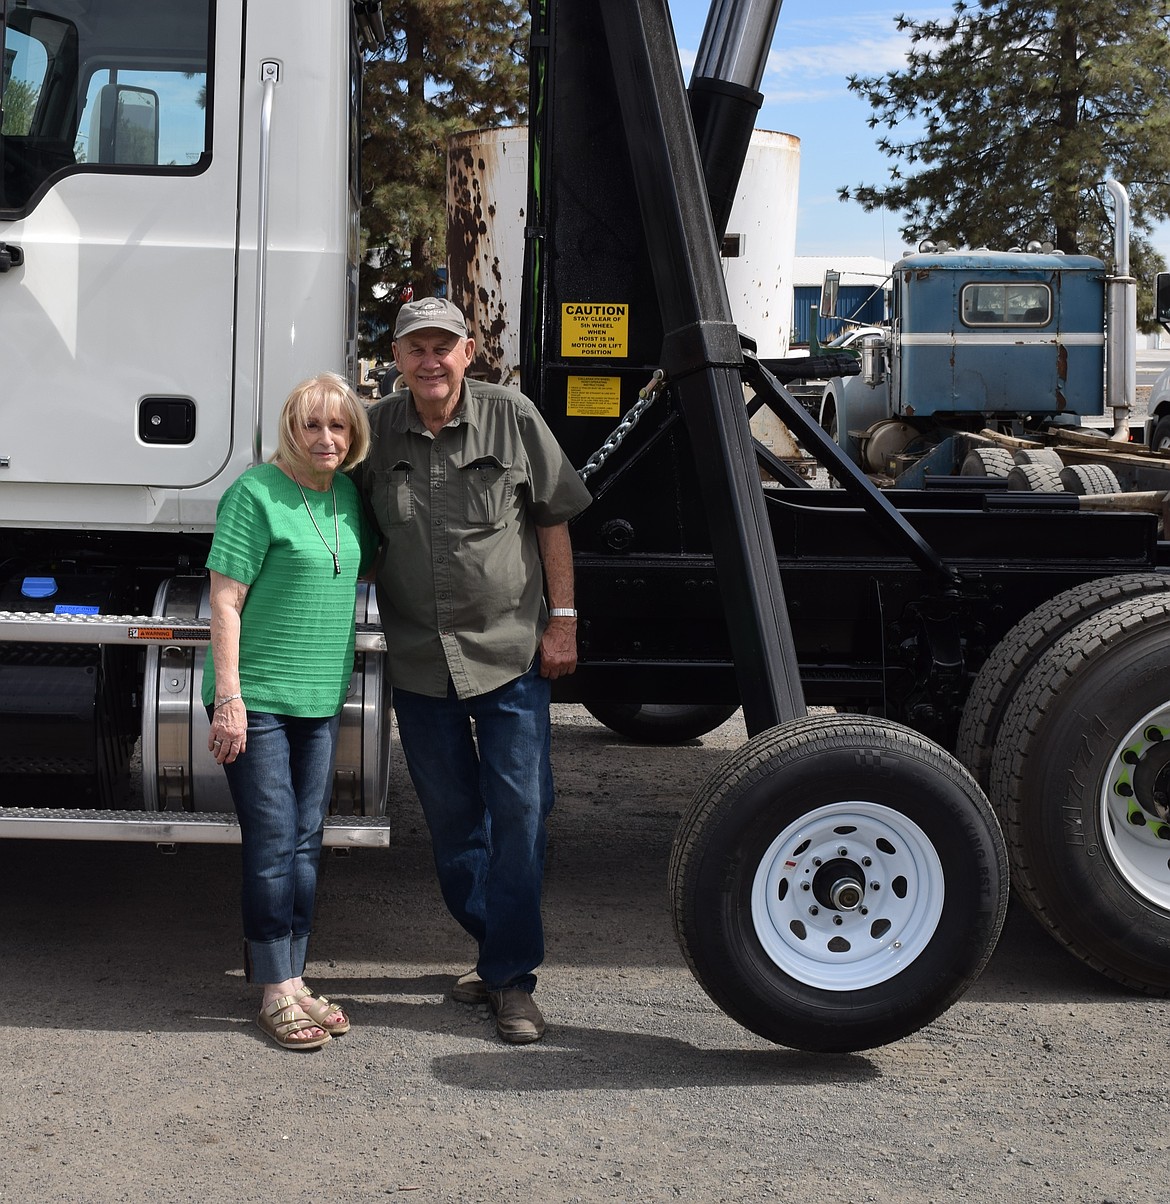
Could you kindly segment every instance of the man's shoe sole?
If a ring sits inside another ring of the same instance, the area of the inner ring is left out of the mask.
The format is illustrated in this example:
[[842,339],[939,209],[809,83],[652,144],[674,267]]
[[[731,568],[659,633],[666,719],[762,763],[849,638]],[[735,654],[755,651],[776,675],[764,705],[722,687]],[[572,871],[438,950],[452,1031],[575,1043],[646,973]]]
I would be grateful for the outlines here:
[[500,1039],[506,1043],[520,1045],[534,1043],[542,1039],[545,1030],[538,1031],[505,1033],[497,1025],[497,1032]]

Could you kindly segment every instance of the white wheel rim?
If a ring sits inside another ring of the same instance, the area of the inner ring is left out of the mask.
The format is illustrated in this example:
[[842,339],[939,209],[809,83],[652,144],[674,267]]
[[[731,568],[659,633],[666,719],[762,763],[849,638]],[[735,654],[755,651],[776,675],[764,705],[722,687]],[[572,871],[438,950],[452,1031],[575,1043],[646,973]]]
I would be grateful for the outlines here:
[[[889,981],[922,954],[935,932],[944,907],[945,881],[942,865],[934,846],[919,826],[898,811],[870,802],[847,801],[818,807],[784,829],[769,846],[754,875],[751,904],[755,932],[767,956],[786,974],[807,985],[829,991],[859,990]],[[833,899],[849,905],[857,897],[857,906],[833,906]]]
[[1163,801],[1170,787],[1170,766],[1165,762],[1170,751],[1170,706],[1163,705],[1151,711],[1133,727],[1115,751],[1102,787],[1101,810],[1103,838],[1107,853],[1118,872],[1133,889],[1151,903],[1170,912],[1170,823],[1159,816],[1152,787],[1156,784]]

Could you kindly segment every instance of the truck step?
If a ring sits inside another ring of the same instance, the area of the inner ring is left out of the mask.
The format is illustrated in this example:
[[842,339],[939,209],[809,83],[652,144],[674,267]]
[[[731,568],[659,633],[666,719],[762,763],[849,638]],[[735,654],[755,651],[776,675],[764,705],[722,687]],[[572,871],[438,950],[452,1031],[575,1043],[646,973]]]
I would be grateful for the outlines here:
[[[209,625],[203,621],[169,617],[0,611],[0,642],[148,645],[206,646],[210,639]],[[356,628],[355,647],[358,652],[385,652],[385,639],[377,624],[359,623]]]
[[[240,829],[235,816],[227,813],[191,812],[152,812],[121,810],[74,810],[51,808],[0,808],[0,838],[50,840],[96,840],[169,844],[240,844]],[[328,816],[325,822],[323,843],[327,847],[388,848],[390,843],[391,822],[385,817]]]

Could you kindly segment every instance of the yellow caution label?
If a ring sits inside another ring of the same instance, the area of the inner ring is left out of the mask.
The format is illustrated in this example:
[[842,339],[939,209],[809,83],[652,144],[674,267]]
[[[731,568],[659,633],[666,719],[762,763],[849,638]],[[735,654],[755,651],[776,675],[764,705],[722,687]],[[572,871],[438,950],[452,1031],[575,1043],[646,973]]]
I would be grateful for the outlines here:
[[577,417],[594,417],[619,418],[621,414],[620,403],[620,377],[570,376],[567,380],[567,415]]
[[561,357],[615,358],[628,356],[628,329],[629,305],[617,303],[562,303]]

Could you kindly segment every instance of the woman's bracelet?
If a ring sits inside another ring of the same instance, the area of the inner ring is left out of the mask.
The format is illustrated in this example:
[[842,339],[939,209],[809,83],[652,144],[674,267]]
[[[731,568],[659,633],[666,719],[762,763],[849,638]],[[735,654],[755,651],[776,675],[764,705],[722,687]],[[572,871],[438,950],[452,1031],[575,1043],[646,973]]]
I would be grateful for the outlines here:
[[229,703],[236,700],[242,700],[242,694],[236,693],[216,700],[213,709],[216,710]]

